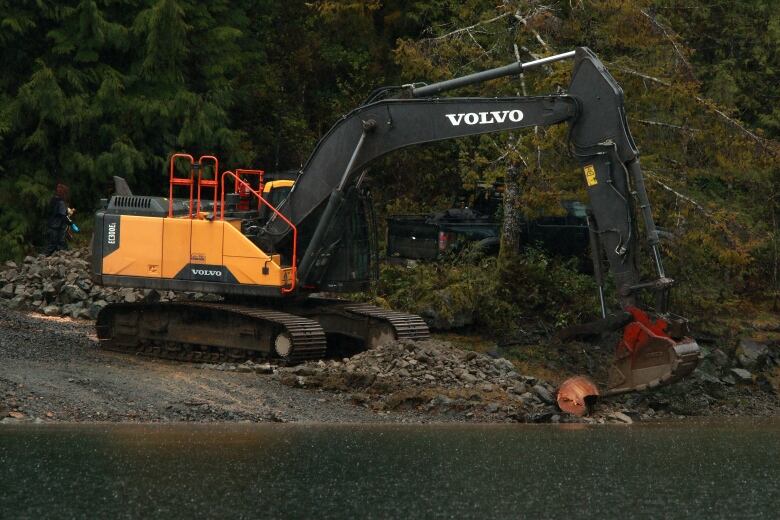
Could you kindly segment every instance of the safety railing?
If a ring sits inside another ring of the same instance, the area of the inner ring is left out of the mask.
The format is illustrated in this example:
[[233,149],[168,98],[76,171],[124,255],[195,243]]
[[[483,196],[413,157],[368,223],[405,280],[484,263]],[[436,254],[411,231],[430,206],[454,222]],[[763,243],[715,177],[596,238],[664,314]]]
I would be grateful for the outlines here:
[[[213,188],[213,210],[216,215],[217,208],[219,177],[219,163],[217,157],[210,155],[201,156],[196,162],[192,155],[184,153],[175,153],[170,157],[169,164],[169,209],[168,216],[173,218],[174,200],[174,187],[179,186],[189,187],[188,218],[199,217],[201,210],[201,205],[203,188]],[[185,177],[176,176],[176,162],[182,159],[189,160],[189,175]],[[209,179],[203,177],[207,162],[213,162],[213,178]],[[195,186],[197,186],[197,197],[196,199]],[[194,177],[197,170],[197,179]]]
[[295,290],[297,275],[297,227],[271,204],[264,199],[261,192],[256,191],[245,181],[232,171],[226,171],[222,173],[221,184],[220,220],[224,220],[225,208],[225,178],[229,176],[234,179],[236,187],[240,187],[258,198],[259,204],[263,204],[267,207],[279,218],[289,226],[292,231],[293,236],[291,266],[292,272],[292,279],[290,285],[281,289],[281,293],[289,293]]
[[[169,218],[173,218],[173,203],[174,199],[173,194],[174,186],[189,186],[189,218],[192,218],[192,212],[194,192],[193,167],[195,163],[194,159],[191,155],[183,153],[175,153],[170,157],[169,194]],[[188,159],[190,164],[189,173],[189,177],[177,177],[175,173],[175,168],[176,160],[181,158]]]
[[[216,215],[217,207],[218,188],[219,176],[219,166],[218,159],[211,155],[204,155],[199,158],[197,163],[198,173],[198,179],[197,183],[198,187],[197,196],[197,208],[196,215],[200,215],[201,205],[201,191],[202,187],[211,188],[213,189],[213,211]],[[204,160],[209,160],[214,162],[213,170],[213,179],[203,179],[204,167]]]

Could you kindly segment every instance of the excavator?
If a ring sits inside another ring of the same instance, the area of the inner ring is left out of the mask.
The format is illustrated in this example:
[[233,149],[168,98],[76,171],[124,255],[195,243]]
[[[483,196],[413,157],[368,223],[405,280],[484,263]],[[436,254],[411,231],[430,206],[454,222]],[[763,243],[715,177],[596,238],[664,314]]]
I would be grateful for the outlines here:
[[[205,361],[272,359],[285,364],[325,357],[328,347],[349,344],[365,349],[403,338],[424,339],[430,330],[419,316],[322,295],[363,290],[376,278],[378,258],[371,201],[362,187],[368,166],[383,155],[408,146],[493,132],[506,132],[530,127],[568,124],[568,148],[581,167],[589,200],[588,227],[603,319],[594,327],[611,326],[621,332],[604,395],[652,388],[677,381],[697,367],[699,347],[689,334],[685,320],[668,312],[669,291],[674,281],[665,274],[656,229],[641,170],[638,150],[627,125],[622,89],[593,52],[581,46],[572,51],[524,63],[519,62],[432,84],[421,83],[376,89],[365,102],[344,116],[323,136],[293,181],[284,183],[285,197],[273,197],[263,170],[219,170],[218,158],[177,153],[170,157],[168,198],[116,193],[96,214],[91,267],[96,283],[108,286],[208,293],[222,296],[219,302],[192,301],[112,303],[101,310],[96,323],[98,337],[105,348],[180,360]],[[544,66],[562,60],[574,60],[570,83],[565,93],[539,96],[491,97],[448,97],[441,93]],[[650,279],[642,279],[638,265],[640,219],[654,273]],[[603,260],[608,264],[620,309],[609,312],[604,293]]]

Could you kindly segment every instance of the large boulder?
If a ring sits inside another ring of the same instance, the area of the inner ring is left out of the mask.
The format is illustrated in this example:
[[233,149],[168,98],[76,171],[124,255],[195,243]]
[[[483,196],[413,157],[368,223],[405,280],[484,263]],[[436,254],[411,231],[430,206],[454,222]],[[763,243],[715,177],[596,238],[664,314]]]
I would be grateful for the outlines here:
[[542,401],[548,404],[553,404],[555,401],[553,394],[550,390],[541,384],[538,384],[533,386],[532,390]]
[[22,296],[16,296],[9,300],[8,300],[7,304],[8,308],[13,309],[19,309],[23,307],[24,305],[24,300]]
[[42,291],[43,297],[50,301],[54,299],[57,295],[59,291],[54,284],[50,282],[43,283]]
[[13,298],[13,297],[15,293],[15,288],[13,284],[9,283],[5,285],[0,290],[0,296],[8,299]]
[[96,319],[99,313],[108,303],[104,300],[97,300],[90,305],[88,309],[88,316],[92,319]]
[[738,380],[742,382],[748,382],[748,383],[753,381],[753,375],[747,370],[739,368],[734,368],[730,370],[732,374],[737,377]]
[[62,303],[67,304],[78,302],[83,302],[88,299],[87,293],[77,286],[72,284],[64,284],[60,290],[59,298]]
[[80,301],[77,302],[63,305],[61,311],[62,315],[67,316],[74,318],[78,318],[82,313],[82,311],[86,311],[84,303]]
[[90,292],[94,285],[91,279],[87,278],[81,278],[76,281],[76,285],[81,289],[86,292]]
[[749,339],[742,339],[737,350],[737,358],[741,366],[747,369],[760,368],[764,363],[769,351],[768,346],[762,343]]
[[61,313],[61,309],[59,306],[55,305],[51,305],[44,307],[43,312],[44,315],[49,316],[59,316]]

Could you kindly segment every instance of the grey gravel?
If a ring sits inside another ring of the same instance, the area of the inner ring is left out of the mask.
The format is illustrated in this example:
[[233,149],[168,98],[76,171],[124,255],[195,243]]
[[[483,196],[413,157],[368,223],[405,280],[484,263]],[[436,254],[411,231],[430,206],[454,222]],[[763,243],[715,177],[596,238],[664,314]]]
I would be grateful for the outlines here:
[[94,335],[94,325],[92,321],[20,313],[0,307],[0,419],[3,423],[34,422],[236,422],[423,422],[424,418],[401,412],[385,416],[354,404],[350,396],[290,388],[268,374],[276,368],[269,364],[243,364],[252,370],[217,371],[206,365],[167,361],[100,350]]

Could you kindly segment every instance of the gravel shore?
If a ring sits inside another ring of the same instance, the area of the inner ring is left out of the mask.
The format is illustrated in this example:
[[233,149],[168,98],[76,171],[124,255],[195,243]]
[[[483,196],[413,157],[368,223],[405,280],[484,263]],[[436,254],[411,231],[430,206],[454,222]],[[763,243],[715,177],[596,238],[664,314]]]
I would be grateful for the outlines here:
[[165,422],[169,421],[336,422],[444,422],[463,421],[500,422],[557,421],[561,418],[553,403],[554,388],[547,383],[517,373],[509,361],[458,349],[443,341],[399,342],[343,360],[328,360],[291,367],[278,367],[268,364],[215,365],[173,362],[102,350],[94,334],[92,321],[17,312],[0,307],[0,422]]
[[[95,286],[90,279],[86,251],[71,251],[49,256],[26,257],[22,263],[6,262],[0,269],[0,423],[64,421],[85,422],[249,421],[306,422],[547,422],[626,423],[691,416],[780,416],[780,322],[759,325],[754,338],[744,338],[735,345],[724,340],[702,345],[703,359],[695,372],[680,383],[662,389],[602,400],[589,417],[579,418],[560,413],[554,401],[556,381],[546,380],[541,374],[552,379],[608,366],[610,349],[590,345],[537,344],[539,352],[560,354],[557,364],[514,363],[495,352],[491,356],[435,338],[424,342],[400,341],[344,359],[326,359],[288,368],[254,363],[214,365],[172,362],[101,350],[94,334],[94,316],[107,303],[146,300],[213,299],[213,295],[162,293]],[[585,352],[592,366],[580,366]]]
[[629,395],[600,402],[591,417],[577,418],[560,413],[553,403],[554,388],[547,381],[519,373],[510,361],[456,348],[444,341],[399,342],[343,360],[333,359],[290,367],[276,367],[268,364],[208,365],[165,361],[101,350],[95,337],[92,321],[22,313],[0,307],[0,423],[33,422],[319,422],[331,423],[380,422],[557,422],[624,423],[694,416],[780,416],[780,400],[768,385],[755,382],[730,384],[699,370],[686,381],[660,391]]
[[387,417],[354,404],[348,395],[289,388],[270,376],[261,376],[254,373],[222,372],[202,369],[196,364],[170,362],[100,350],[94,334],[94,325],[91,321],[28,315],[0,308],[0,422],[43,421],[93,422],[240,421],[281,422],[296,421],[333,422],[410,421],[404,414]]

